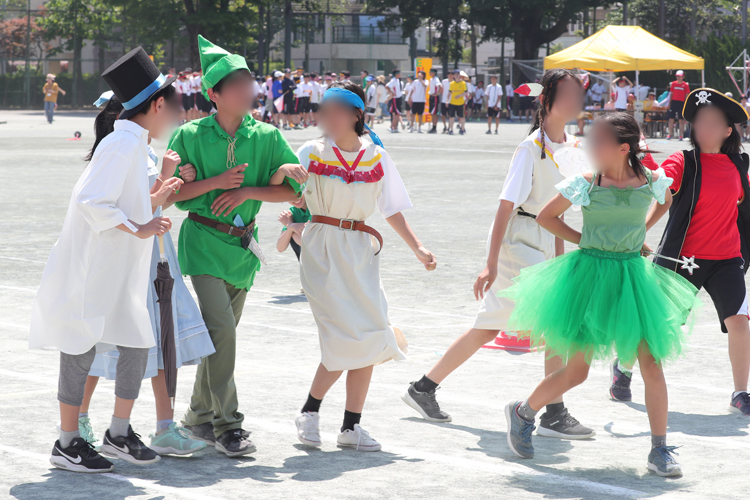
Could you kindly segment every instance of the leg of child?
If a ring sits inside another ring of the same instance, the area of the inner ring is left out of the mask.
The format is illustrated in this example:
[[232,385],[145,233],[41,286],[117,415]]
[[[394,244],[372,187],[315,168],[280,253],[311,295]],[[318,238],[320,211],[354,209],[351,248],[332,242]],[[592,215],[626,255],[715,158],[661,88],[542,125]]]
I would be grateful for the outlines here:
[[99,377],[91,376],[87,376],[84,393],[83,401],[80,407],[80,412],[81,416],[88,413],[91,400],[94,392],[99,380]]
[[171,400],[168,395],[164,370],[158,370],[157,376],[151,378],[152,387],[155,399],[157,426],[156,430],[157,434],[166,430],[173,421],[174,415],[174,411]]
[[116,398],[112,421],[109,431],[110,436],[114,437],[127,436],[131,412],[135,401],[138,396],[147,362],[149,348],[134,348],[118,346],[119,356],[117,366],[117,374],[115,384],[115,392]]
[[[497,330],[484,330],[472,328],[459,337],[449,348],[440,359],[424,377],[433,382],[436,387],[439,384],[451,373],[465,362],[485,344],[495,339],[500,332]],[[428,390],[424,391],[417,387],[417,390],[421,392],[431,392]]]
[[535,415],[540,409],[561,397],[566,392],[584,382],[587,378],[590,366],[584,353],[578,353],[571,357],[567,364],[560,369],[549,375],[541,382],[521,407],[522,408],[527,407],[531,411],[523,415],[519,408],[519,415],[527,420],[532,420]]
[[60,434],[60,443],[63,448],[67,448],[73,439],[80,436],[78,425],[80,407],[83,400],[86,378],[93,362],[96,352],[94,347],[87,352],[79,355],[72,355],[60,352],[60,370],[58,388],[58,400],[60,404],[61,429]]
[[652,437],[666,439],[667,426],[668,400],[668,392],[662,368],[654,359],[644,342],[638,349],[638,358],[641,374],[644,380],[645,392],[645,402],[651,429]]
[[310,395],[317,400],[322,400],[328,391],[340,377],[343,371],[329,371],[320,363],[310,390]]
[[342,433],[347,430],[354,431],[354,425],[360,423],[362,412],[369,387],[373,370],[373,366],[348,371],[346,383],[346,402],[344,418],[341,430]]
[[734,384],[735,391],[747,391],[748,383],[748,378],[750,371],[750,327],[747,316],[741,315],[736,315],[725,319],[724,322],[728,331],[728,338],[729,356],[733,374]]

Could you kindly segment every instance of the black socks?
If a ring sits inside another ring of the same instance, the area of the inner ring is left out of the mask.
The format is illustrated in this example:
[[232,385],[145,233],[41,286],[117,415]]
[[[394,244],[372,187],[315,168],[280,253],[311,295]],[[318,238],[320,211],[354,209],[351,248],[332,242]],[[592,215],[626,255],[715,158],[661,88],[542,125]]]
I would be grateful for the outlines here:
[[548,404],[546,407],[546,411],[545,415],[548,417],[552,417],[552,416],[557,414],[565,409],[564,401],[560,403]]
[[308,398],[305,404],[301,410],[301,413],[312,412],[319,412],[320,407],[322,402],[322,400],[314,398],[311,394],[308,394]]
[[438,387],[438,384],[429,379],[425,374],[420,380],[415,383],[415,389],[419,392],[427,393],[432,392]]
[[345,410],[343,424],[341,428],[341,433],[348,429],[354,431],[354,425],[359,423],[361,419],[361,413],[356,413]]

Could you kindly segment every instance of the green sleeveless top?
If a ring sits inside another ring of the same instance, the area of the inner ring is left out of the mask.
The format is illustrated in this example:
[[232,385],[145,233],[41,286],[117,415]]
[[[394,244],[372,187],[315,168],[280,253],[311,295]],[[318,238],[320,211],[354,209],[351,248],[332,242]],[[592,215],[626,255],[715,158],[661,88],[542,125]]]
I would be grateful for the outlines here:
[[640,251],[645,240],[646,232],[645,219],[653,199],[662,205],[665,201],[665,192],[673,182],[661,169],[657,169],[658,179],[654,181],[652,171],[644,169],[647,181],[645,185],[637,188],[629,187],[622,189],[611,186],[607,188],[596,185],[596,175],[590,184],[581,174],[558,183],[556,187],[567,200],[582,207],[583,223],[581,240],[579,244],[579,248],[621,253],[630,253]]

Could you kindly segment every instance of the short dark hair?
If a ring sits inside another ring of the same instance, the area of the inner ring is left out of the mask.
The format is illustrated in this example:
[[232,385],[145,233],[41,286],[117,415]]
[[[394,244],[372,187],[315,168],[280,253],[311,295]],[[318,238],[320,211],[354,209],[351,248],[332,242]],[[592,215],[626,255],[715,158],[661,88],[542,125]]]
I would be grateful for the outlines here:
[[435,74],[439,73],[438,72],[436,68],[431,68],[430,71],[430,73]]
[[342,71],[341,73],[345,78],[349,78],[351,74],[350,73],[349,71]]
[[420,74],[424,77],[426,77],[426,72],[424,71],[419,71],[418,74]]
[[[329,88],[342,88],[351,91],[361,98],[363,103],[365,102],[365,95],[361,86],[349,81],[343,82],[333,82]],[[361,137],[365,134],[365,115],[364,111],[357,107],[353,107],[354,111],[358,114],[358,119],[353,130]]]
[[394,68],[392,71],[392,76],[396,76],[397,74],[401,73],[401,70],[397,68]]
[[361,73],[365,73],[365,75],[369,75],[369,71],[365,69],[361,70]]
[[310,75],[311,78],[317,78],[319,76],[317,72],[311,72]]
[[311,76],[311,74],[309,73],[304,73],[303,76],[303,78],[310,78]]

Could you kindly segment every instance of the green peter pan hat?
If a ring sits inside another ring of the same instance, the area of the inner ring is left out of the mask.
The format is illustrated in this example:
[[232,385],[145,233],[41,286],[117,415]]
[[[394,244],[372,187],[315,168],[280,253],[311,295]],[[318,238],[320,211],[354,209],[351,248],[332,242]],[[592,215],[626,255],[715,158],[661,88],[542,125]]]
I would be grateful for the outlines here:
[[212,88],[221,80],[229,74],[237,70],[245,70],[249,71],[245,58],[237,54],[232,54],[220,47],[214,44],[199,34],[198,39],[201,67],[203,74],[201,82],[202,82],[203,95],[208,101],[207,89]]

